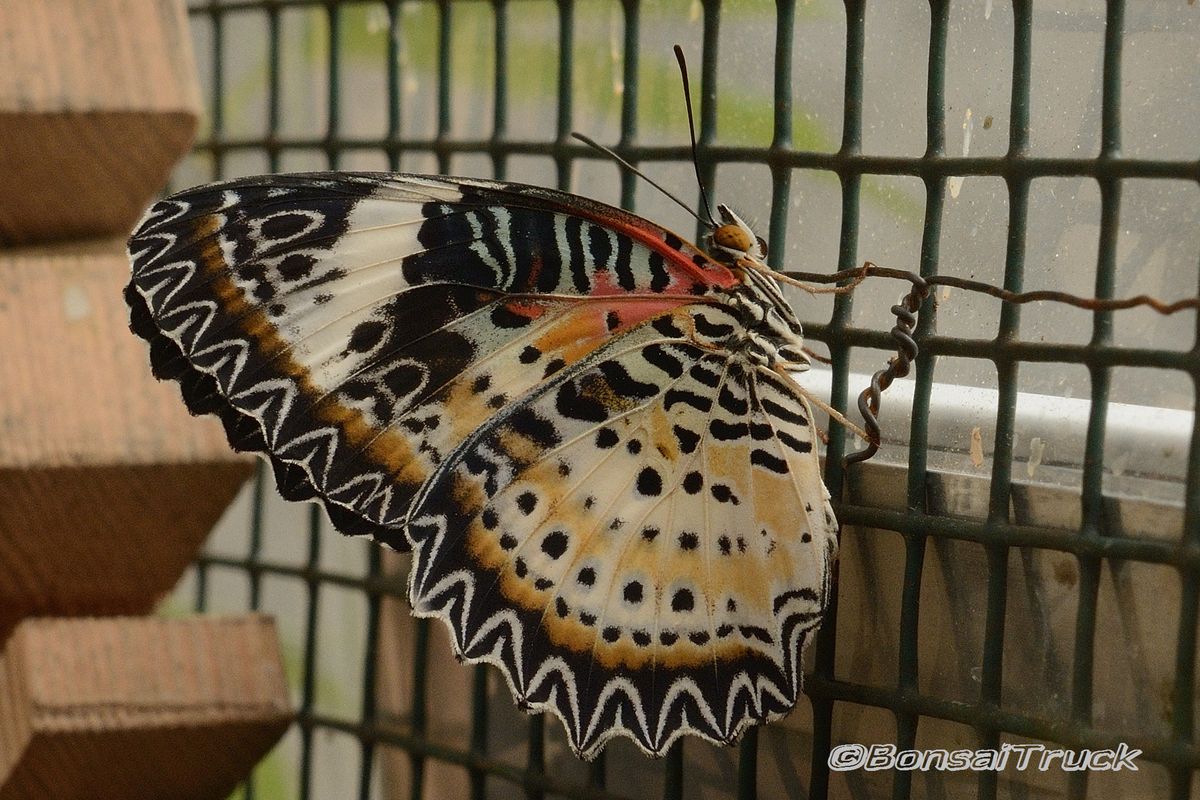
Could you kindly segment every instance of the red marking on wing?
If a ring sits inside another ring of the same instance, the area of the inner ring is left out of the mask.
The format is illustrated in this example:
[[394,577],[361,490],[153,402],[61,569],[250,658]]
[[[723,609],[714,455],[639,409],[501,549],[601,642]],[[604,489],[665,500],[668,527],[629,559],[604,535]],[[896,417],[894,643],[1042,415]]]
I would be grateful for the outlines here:
[[[682,306],[711,302],[705,299],[678,295],[663,297],[651,294],[627,295],[621,296],[573,298],[568,301],[572,308],[531,340],[532,344],[544,353],[553,353],[567,364],[571,364],[590,353],[613,337],[644,323],[653,318],[670,312]],[[523,298],[506,301],[504,306],[515,313],[522,313],[529,308]]]
[[504,307],[510,312],[530,320],[535,320],[541,317],[546,311],[545,305],[537,302],[523,302],[519,300],[509,300],[504,303]]
[[[681,238],[681,249],[676,249],[668,245],[661,236],[668,231],[631,214],[626,218],[593,214],[584,209],[578,209],[574,212],[631,237],[664,256],[668,272],[673,279],[665,291],[671,293],[681,292],[692,293],[693,284],[699,283],[708,286],[718,286],[728,289],[740,284],[740,280],[733,272]],[[705,263],[703,268],[691,259],[697,255],[702,257]]]
[[635,326],[645,321],[687,303],[678,299],[666,299],[646,298],[616,303],[607,308],[600,306],[606,318],[609,313],[616,314],[618,321],[615,331],[621,331]]
[[613,273],[607,269],[602,271],[597,271],[591,276],[592,288],[591,294],[597,296],[630,294],[628,290],[618,285],[614,279]]

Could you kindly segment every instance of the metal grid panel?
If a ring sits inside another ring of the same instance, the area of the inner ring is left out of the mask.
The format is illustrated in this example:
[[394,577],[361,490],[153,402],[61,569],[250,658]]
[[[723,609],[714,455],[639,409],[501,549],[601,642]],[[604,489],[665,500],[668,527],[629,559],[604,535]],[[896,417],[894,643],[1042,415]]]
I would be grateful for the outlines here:
[[[1200,345],[1179,352],[1113,346],[1111,313],[1094,313],[1091,342],[1083,346],[1018,340],[1019,308],[1004,307],[995,341],[962,340],[939,335],[931,302],[921,316],[905,513],[844,502],[836,506],[842,523],[898,532],[904,538],[905,558],[897,686],[873,686],[834,675],[836,602],[818,638],[814,673],[806,682],[815,724],[810,791],[815,798],[829,794],[828,756],[836,704],[857,704],[889,710],[896,717],[898,748],[912,748],[923,716],[953,721],[976,729],[982,747],[997,747],[1003,733],[1044,740],[1072,748],[1104,748],[1125,740],[1170,771],[1172,798],[1190,797],[1193,772],[1200,764],[1193,728],[1197,613],[1200,591],[1200,428],[1193,431],[1189,449],[1184,541],[1107,536],[1101,485],[1107,402],[1113,367],[1134,366],[1181,370],[1200,382]],[[927,190],[919,269],[924,276],[936,273],[947,182],[951,176],[997,176],[1007,184],[1009,211],[1004,286],[1021,291],[1031,180],[1052,175],[1094,178],[1101,192],[1100,243],[1095,296],[1112,297],[1123,179],[1167,178],[1200,181],[1198,162],[1134,159],[1121,156],[1120,99],[1124,2],[1109,1],[1103,52],[1102,147],[1098,158],[1044,157],[1029,155],[1032,0],[1015,0],[1009,150],[1000,157],[948,157],[943,118],[949,2],[930,0],[926,153],[917,159],[862,153],[865,0],[846,0],[845,99],[841,148],[832,154],[793,149],[791,80],[795,0],[777,2],[773,139],[769,148],[728,146],[716,142],[718,35],[722,12],[719,0],[704,0],[699,132],[701,171],[711,186],[718,163],[766,164],[772,177],[769,239],[778,249],[786,240],[793,168],[826,170],[840,179],[842,202],[838,270],[858,266],[864,254],[857,251],[861,188],[864,175],[899,175],[919,177]],[[597,156],[571,138],[574,0],[559,0],[557,101],[554,138],[546,142],[509,138],[508,30],[520,3],[494,0],[495,72],[492,136],[467,140],[451,134],[451,44],[455,3],[431,0],[438,11],[437,120],[433,138],[402,137],[404,103],[399,36],[405,2],[388,0],[387,131],[381,139],[344,137],[338,97],[342,14],[353,2],[306,0],[228,0],[191,5],[190,13],[211,27],[211,134],[197,144],[219,178],[231,153],[260,152],[274,171],[289,150],[319,150],[334,170],[351,150],[383,152],[394,169],[404,154],[430,153],[444,173],[457,153],[489,156],[496,177],[505,178],[511,155],[551,155],[560,188],[568,188],[573,161]],[[310,795],[314,732],[324,729],[350,734],[361,744],[359,797],[370,797],[377,746],[398,747],[410,755],[413,798],[420,798],[425,765],[432,760],[461,766],[469,772],[472,795],[481,798],[496,781],[523,787],[527,797],[609,798],[604,758],[597,761],[586,784],[573,785],[545,771],[543,717],[529,719],[528,760],[524,770],[488,756],[486,667],[473,667],[470,748],[447,747],[426,737],[428,621],[416,624],[412,723],[403,734],[378,725],[374,693],[381,597],[404,595],[404,587],[381,571],[380,551],[372,547],[366,575],[349,575],[321,569],[321,519],[315,507],[310,514],[307,563],[298,568],[263,559],[262,481],[255,486],[249,550],[244,557],[202,556],[196,564],[196,606],[202,610],[209,601],[209,573],[215,569],[242,571],[249,582],[249,606],[259,608],[264,575],[303,580],[307,600],[299,715],[301,798]],[[1140,738],[1094,727],[1092,681],[1101,565],[1115,559],[1170,565],[1179,572],[1182,587],[1170,737]],[[1091,378],[1091,407],[1083,468],[1082,523],[1077,536],[1009,521],[1018,365],[1035,361],[1084,364]],[[1070,721],[1045,719],[1002,709],[1001,678],[1010,550],[1024,546],[1058,551],[1078,558],[1080,578]],[[996,365],[1000,399],[987,519],[976,522],[927,514],[928,423],[934,355],[987,359]],[[931,537],[980,543],[987,551],[987,603],[982,670],[978,702],[953,701],[922,694],[917,685],[917,625],[926,548]],[[328,19],[328,123],[324,136],[294,137],[280,133],[281,13],[295,7],[317,7]],[[321,595],[332,586],[365,594],[368,612],[360,719],[335,719],[314,710]],[[267,20],[269,77],[266,135],[250,137],[227,135],[223,109],[227,96],[222,43],[231,13],[260,12]],[[639,0],[624,0],[620,153],[635,163],[690,160],[687,145],[641,145],[637,135]],[[829,324],[806,325],[809,337],[826,343],[833,358],[833,400],[842,409],[851,391],[846,364],[852,348],[892,349],[886,333],[850,325],[851,296],[840,296]],[[758,735],[752,729],[741,743],[735,792],[741,799],[756,796]],[[835,498],[843,496],[845,435],[835,428],[829,442],[826,481]],[[684,797],[683,757],[679,745],[665,759],[663,798]],[[893,796],[911,796],[912,772],[894,773]],[[997,774],[979,773],[979,797],[997,796]],[[1070,775],[1069,796],[1087,795],[1088,775]],[[621,202],[633,207],[635,178],[621,175]],[[253,780],[243,794],[255,796]]]

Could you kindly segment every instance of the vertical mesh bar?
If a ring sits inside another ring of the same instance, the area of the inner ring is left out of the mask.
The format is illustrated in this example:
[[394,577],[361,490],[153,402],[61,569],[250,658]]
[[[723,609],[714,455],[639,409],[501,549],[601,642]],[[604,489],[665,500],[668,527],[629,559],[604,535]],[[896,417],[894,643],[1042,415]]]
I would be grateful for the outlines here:
[[[471,751],[482,758],[487,752],[488,694],[488,682],[489,666],[481,664],[473,668],[472,689]],[[486,796],[487,773],[476,765],[471,765],[469,769],[470,790],[472,798],[481,799]]]
[[438,26],[437,111],[438,117],[435,144],[435,150],[439,172],[446,174],[451,173],[451,152],[448,146],[451,137],[452,87],[452,29],[451,25],[452,13],[452,6],[449,0],[438,0]]
[[[626,150],[636,145],[637,127],[637,108],[639,77],[638,69],[640,0],[623,0],[622,4],[624,16],[624,41],[622,59],[622,82],[623,90],[621,108],[621,129],[618,150]],[[621,205],[631,211],[636,210],[635,202],[636,176],[627,170],[622,170],[620,175],[621,187]]]
[[[1181,606],[1175,657],[1175,677],[1172,694],[1174,701],[1171,722],[1171,733],[1177,747],[1184,748],[1195,745],[1195,689],[1197,649],[1197,630],[1200,623],[1200,573],[1195,564],[1180,563],[1179,567],[1181,590]],[[1181,545],[1192,548],[1200,547],[1200,425],[1194,419],[1189,450],[1185,497],[1184,522]],[[1195,772],[1184,765],[1171,765],[1170,770],[1171,800],[1185,800],[1190,797]],[[1200,314],[1198,314],[1193,338],[1191,379],[1193,407],[1200,406]]]
[[402,104],[401,88],[402,84],[400,48],[402,32],[400,1],[396,0],[389,0],[387,7],[388,29],[388,39],[386,51],[387,79],[387,124],[384,147],[390,170],[400,171]]
[[211,23],[213,64],[212,77],[212,94],[209,105],[210,123],[214,145],[212,149],[212,174],[214,181],[225,174],[224,160],[225,151],[221,144],[225,128],[224,104],[225,100],[224,57],[224,16],[218,0],[210,0],[208,9]]
[[[774,100],[773,131],[771,146],[772,152],[785,152],[792,147],[792,72],[795,5],[794,0],[782,0],[776,4],[776,30],[773,96]],[[787,252],[787,222],[790,205],[792,167],[777,160],[772,160],[770,165],[772,186],[771,209],[768,236],[768,242],[778,252]]]
[[363,658],[360,745],[360,770],[359,793],[360,800],[370,800],[373,775],[377,711],[376,694],[376,676],[379,657],[379,630],[382,599],[378,583],[382,576],[380,544],[369,545],[365,585],[364,589],[367,595],[367,621],[366,641]]
[[301,757],[299,771],[299,798],[306,800],[311,796],[311,788],[313,765],[312,753],[314,724],[314,707],[316,679],[316,664],[318,641],[317,623],[319,611],[319,597],[321,582],[318,576],[321,550],[321,514],[319,508],[314,505],[309,507],[309,538],[305,574],[306,600],[305,638],[303,655],[301,699],[297,714],[301,737]]
[[[268,159],[268,168],[273,172],[278,172],[280,168],[280,148],[278,142],[281,118],[281,69],[280,10],[277,5],[273,4],[267,7],[268,23],[268,50],[267,71],[268,91],[267,124],[265,148]],[[261,483],[263,475],[261,465],[256,477],[256,508],[261,509]]]
[[[1103,493],[1104,446],[1112,370],[1101,365],[1089,364],[1092,391],[1083,468],[1081,537],[1090,538],[1104,536],[1104,503]],[[1072,687],[1072,719],[1082,725],[1091,724],[1092,711],[1096,618],[1102,562],[1098,557],[1080,558],[1079,604],[1076,627]],[[1124,9],[1122,0],[1110,0],[1105,27],[1102,90],[1101,158],[1116,157],[1120,149],[1120,99],[1121,57]],[[1121,184],[1118,178],[1103,175],[1099,180],[1101,203],[1099,246],[1095,291],[1097,298],[1112,298],[1114,289],[1120,206]],[[1093,316],[1092,346],[1106,346],[1112,341],[1112,312],[1095,312]],[[1087,793],[1087,772],[1069,774],[1068,795],[1073,798],[1084,798]]]
[[[414,640],[412,670],[413,687],[411,699],[410,728],[413,736],[419,739],[425,738],[427,723],[427,691],[430,621],[427,617],[414,620]],[[425,755],[421,750],[414,748],[410,750],[411,791],[409,796],[414,800],[421,800],[424,793]]]
[[663,800],[680,800],[685,796],[684,787],[683,751],[684,743],[680,738],[669,749],[665,757],[664,781],[662,796]]
[[747,730],[739,746],[737,781],[736,791],[738,800],[755,800],[757,796],[759,728],[753,727]]
[[[702,50],[699,113],[699,129],[697,133],[697,154],[702,185],[711,193],[716,193],[716,164],[710,154],[717,132],[717,71],[719,60],[719,34],[721,3],[717,0],[703,0]],[[696,241],[703,241],[704,225],[698,221],[696,231]],[[694,207],[703,208],[703,197],[699,197]]]
[[[988,517],[988,524],[998,529],[1009,522],[1013,433],[1018,385],[1019,363],[1001,351],[996,359],[998,394],[998,409],[994,442]],[[1008,575],[1008,547],[998,538],[985,544],[988,572],[985,636],[981,671],[980,702],[986,706],[1000,706]],[[1032,3],[1019,0],[1013,4],[1014,25],[1013,66],[1010,108],[1009,158],[1022,158],[1028,153],[1032,33]],[[1009,176],[1007,183],[1009,210],[1004,286],[1011,291],[1021,291],[1023,278],[1030,184],[1028,175]],[[1002,308],[997,340],[1002,345],[1018,338],[1020,319],[1019,307],[1009,305]],[[997,774],[979,773],[979,792],[981,797],[995,797],[998,787]],[[979,726],[980,746],[991,749],[999,746],[999,732],[993,726]]]
[[328,74],[328,123],[324,147],[329,168],[337,170],[340,166],[342,151],[340,133],[341,110],[340,105],[341,43],[341,35],[342,5],[334,3],[326,7],[328,31],[328,49],[329,53]]
[[[252,611],[258,611],[261,607],[262,570],[259,566],[263,534],[263,513],[265,472],[264,462],[258,461],[255,466],[255,472],[252,480],[252,503],[247,554],[247,576],[249,583],[249,606]],[[253,800],[255,793],[255,777],[253,771],[245,784],[243,796],[246,800]]]
[[[897,675],[897,690],[901,693],[918,693],[918,638],[922,581],[928,535],[918,529],[904,532],[905,558],[900,620]],[[949,3],[931,2],[929,6],[930,15],[926,107],[926,158],[944,155],[944,121],[943,117],[946,44],[948,32]],[[936,263],[935,249],[939,240],[945,190],[945,177],[925,177],[926,202],[922,239],[921,267],[927,270]],[[897,737],[897,750],[909,750],[915,748],[919,715],[906,709],[896,711]],[[918,480],[924,481],[924,464],[909,464],[908,508],[917,514],[923,510],[925,493],[922,486],[913,485]],[[908,798],[912,791],[913,773],[908,770],[896,770],[893,776],[893,798]],[[918,379],[927,383],[923,394],[927,404],[932,380],[931,364],[918,369]],[[914,408],[913,419],[920,419],[919,408]]]
[[[1181,610],[1176,644],[1175,673],[1173,692],[1174,705],[1171,721],[1171,732],[1177,748],[1194,747],[1195,679],[1197,648],[1197,627],[1200,620],[1200,575],[1195,564],[1180,564]],[[1186,496],[1182,545],[1191,548],[1200,547],[1200,425],[1194,421],[1189,450]],[[1195,771],[1185,765],[1174,765],[1170,768],[1171,800],[1184,800],[1190,797]],[[1192,353],[1195,358],[1191,373],[1194,402],[1200,406],[1200,315],[1198,315]]]
[[558,5],[559,19],[558,50],[558,87],[555,135],[555,161],[558,188],[565,191],[570,189],[571,181],[571,160],[565,148],[570,142],[570,135],[572,123],[573,101],[574,11],[574,0],[561,0]]
[[[545,714],[538,714],[531,717],[528,726],[526,771],[530,778],[539,778],[545,774]],[[542,781],[530,780],[527,784],[525,793],[527,800],[542,800],[544,794]]]
[[[830,778],[828,762],[832,739],[833,698],[821,692],[823,687],[835,679],[834,668],[838,598],[835,590],[816,640],[815,673],[809,689],[813,709],[814,733],[812,752],[811,792],[820,798],[828,795]],[[845,0],[846,34],[843,135],[839,154],[844,158],[861,153],[862,103],[865,27],[865,2],[861,0]],[[839,295],[835,301],[833,315],[825,339],[833,363],[830,402],[836,409],[845,410],[848,391],[849,340],[841,334],[850,320],[851,300],[850,295]],[[838,270],[856,266],[861,173],[839,170],[842,194]],[[837,426],[830,431],[826,452],[825,479],[827,487],[834,498],[842,497],[844,490],[844,471],[842,460],[846,452],[844,432]],[[838,567],[834,566],[834,586],[837,586]]]
[[[771,148],[772,152],[784,152],[792,146],[792,74],[795,4],[793,0],[780,0],[776,5],[775,50],[773,85],[774,112]],[[787,252],[787,219],[790,206],[792,169],[788,165],[773,160],[770,165],[772,188],[768,243],[774,247],[776,252]],[[749,729],[739,747],[737,794],[739,800],[754,800],[757,796],[758,758],[759,737],[757,729]]]
[[508,13],[506,0],[493,0],[494,14],[494,49],[493,130],[491,140],[490,154],[492,158],[493,176],[498,180],[503,180],[507,172],[506,152],[500,147],[507,137],[508,99]]

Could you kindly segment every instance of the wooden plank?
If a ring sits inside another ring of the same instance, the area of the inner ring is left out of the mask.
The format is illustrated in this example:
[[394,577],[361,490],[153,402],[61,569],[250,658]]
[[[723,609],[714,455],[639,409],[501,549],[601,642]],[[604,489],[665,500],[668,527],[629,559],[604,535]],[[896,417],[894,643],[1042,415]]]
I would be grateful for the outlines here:
[[38,798],[116,800],[127,797],[224,798],[283,734],[292,718],[275,625],[267,616],[249,615],[233,618],[26,620],[12,636],[0,661],[0,800],[32,800]]
[[192,418],[184,407],[174,382],[158,383],[151,374],[147,346],[128,330],[128,311],[121,293],[130,275],[123,242],[113,241],[0,251],[0,341],[4,342],[5,358],[0,364],[0,381],[6,388],[0,400],[4,430],[0,440],[0,467],[80,465],[86,463],[156,464],[229,460],[230,450],[220,426],[212,417]]
[[164,182],[174,164],[187,150],[194,135],[201,108],[185,8],[181,0],[56,0],[0,4],[0,170],[6,190],[0,194],[0,246],[126,233]]
[[0,640],[18,619],[31,614],[104,614],[145,612],[171,588],[251,470],[251,459],[232,453],[216,420],[190,418],[173,384],[160,384],[151,376],[145,344],[129,333],[121,290],[129,270],[121,243],[108,242],[82,246],[40,248],[0,254],[0,341],[5,342],[5,357],[0,363],[0,495],[6,498],[0,505]]

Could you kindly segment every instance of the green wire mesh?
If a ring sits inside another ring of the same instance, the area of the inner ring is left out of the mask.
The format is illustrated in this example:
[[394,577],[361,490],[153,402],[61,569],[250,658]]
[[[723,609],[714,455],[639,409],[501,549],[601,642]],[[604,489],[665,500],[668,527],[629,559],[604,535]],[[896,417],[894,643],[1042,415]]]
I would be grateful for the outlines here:
[[[994,341],[958,339],[938,334],[932,302],[921,315],[904,511],[893,511],[846,501],[835,504],[842,524],[897,532],[903,539],[904,563],[896,685],[873,686],[834,672],[836,602],[817,642],[814,671],[805,682],[814,725],[807,793],[816,798],[829,796],[835,708],[850,705],[879,708],[895,715],[897,748],[914,748],[922,718],[953,721],[976,731],[979,747],[996,748],[1007,733],[1071,748],[1107,748],[1125,740],[1169,772],[1171,798],[1188,798],[1200,756],[1194,737],[1197,610],[1200,600],[1200,429],[1193,430],[1187,457],[1183,541],[1110,535],[1102,490],[1106,413],[1114,367],[1152,367],[1180,371],[1200,382],[1200,345],[1178,351],[1115,347],[1111,313],[1094,313],[1090,342],[1078,345],[1020,340],[1018,308],[1004,307]],[[363,3],[310,0],[228,0],[191,4],[192,21],[207,25],[211,36],[210,130],[195,147],[217,177],[227,174],[230,159],[254,153],[276,172],[293,152],[321,153],[328,168],[339,169],[349,153],[381,153],[393,170],[409,155],[431,157],[435,169],[448,174],[456,156],[473,155],[488,160],[495,178],[513,177],[508,162],[519,156],[550,156],[559,188],[569,188],[573,163],[598,156],[568,136],[573,124],[576,7],[573,0],[559,0],[554,136],[544,139],[510,138],[510,61],[521,56],[507,45],[525,4],[522,0],[479,0],[469,5],[490,9],[495,24],[492,126],[485,136],[456,137],[451,124],[453,18],[464,3],[445,0],[374,3],[385,12],[387,130],[381,138],[345,135],[346,110],[339,99],[345,10]],[[721,163],[764,165],[770,173],[769,239],[779,253],[787,240],[794,169],[820,170],[836,177],[841,189],[839,257],[829,271],[859,266],[860,205],[864,176],[913,176],[923,183],[926,196],[918,267],[924,276],[937,271],[948,180],[955,176],[993,176],[1006,182],[1008,203],[1004,288],[1022,290],[1031,181],[1047,177],[1089,177],[1099,186],[1101,208],[1095,296],[1113,297],[1123,180],[1137,178],[1200,181],[1200,162],[1122,157],[1120,100],[1125,3],[1109,1],[1103,46],[1101,150],[1095,159],[1030,155],[1032,1],[1014,0],[1008,151],[1001,156],[948,156],[944,130],[949,2],[930,0],[926,100],[927,150],[919,157],[872,155],[862,152],[866,0],[845,0],[844,112],[840,148],[827,153],[795,148],[792,81],[796,2],[779,0],[775,7],[774,82],[773,132],[769,147],[732,146],[717,142],[717,55],[723,8],[717,0],[698,0],[703,46],[698,63],[700,171],[710,186]],[[488,674],[485,667],[461,667],[474,712],[467,746],[450,746],[429,737],[428,658],[431,632],[425,620],[415,625],[412,714],[403,730],[380,722],[375,694],[382,598],[404,596],[405,587],[383,569],[380,550],[371,546],[366,574],[353,575],[322,568],[321,547],[328,533],[315,506],[308,519],[307,558],[298,566],[263,557],[263,481],[255,483],[248,552],[243,556],[202,555],[195,566],[196,607],[210,606],[210,574],[217,569],[244,575],[249,584],[248,606],[260,609],[264,576],[302,582],[305,594],[304,642],[300,658],[298,791],[306,799],[322,766],[314,757],[314,738],[323,732],[353,736],[360,752],[358,797],[379,796],[376,762],[381,747],[407,754],[410,770],[409,797],[421,798],[428,765],[438,762],[467,770],[472,797],[519,793],[527,797],[616,798],[624,795],[613,764],[600,757],[580,782],[546,771],[543,717],[530,717],[524,768],[488,754]],[[1169,736],[1156,737],[1098,728],[1093,723],[1097,604],[1102,568],[1112,560],[1168,565],[1179,574],[1181,589]],[[1083,365],[1091,379],[1090,407],[1082,472],[1082,524],[1075,536],[1010,520],[1018,366],[1035,362]],[[1078,585],[1069,720],[1047,719],[1006,709],[1000,699],[1010,555],[1015,548],[1049,549],[1078,559]],[[987,360],[995,366],[1000,397],[987,517],[972,521],[929,514],[929,418],[936,356]],[[978,699],[968,702],[938,698],[919,691],[917,642],[922,574],[931,540],[974,542],[986,551],[986,608]],[[328,35],[328,120],[322,136],[286,134],[281,106],[282,14],[300,7],[326,15]],[[333,590],[357,592],[366,600],[366,645],[362,660],[362,704],[357,719],[340,718],[317,710],[318,654],[326,634],[319,622],[322,598]],[[265,19],[268,86],[264,135],[242,136],[227,131],[225,108],[238,97],[225,77],[225,27],[251,13]],[[436,121],[432,137],[404,135],[406,104],[401,32],[409,5],[436,8]],[[687,143],[644,145],[638,138],[639,30],[643,2],[612,2],[622,30],[619,152],[634,164],[689,162]],[[851,326],[851,296],[840,296],[827,323],[806,325],[809,337],[826,344],[832,358],[832,401],[843,410],[854,392],[847,366],[853,347],[885,354],[893,345],[883,330]],[[759,733],[752,729],[739,746],[736,776],[727,789],[741,799],[757,796]],[[828,445],[826,483],[835,498],[847,496],[842,458],[850,445],[836,428]],[[688,793],[682,749],[677,745],[663,761],[661,797],[678,799]],[[914,794],[914,773],[897,770],[891,778],[894,798]],[[978,773],[978,797],[995,798],[999,790],[997,773]],[[1068,797],[1088,796],[1088,773],[1069,774]],[[622,173],[619,194],[625,207],[634,206],[636,179]],[[259,790],[253,778],[241,791],[249,799]]]

